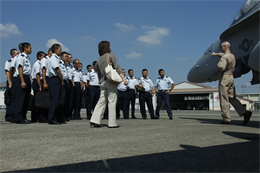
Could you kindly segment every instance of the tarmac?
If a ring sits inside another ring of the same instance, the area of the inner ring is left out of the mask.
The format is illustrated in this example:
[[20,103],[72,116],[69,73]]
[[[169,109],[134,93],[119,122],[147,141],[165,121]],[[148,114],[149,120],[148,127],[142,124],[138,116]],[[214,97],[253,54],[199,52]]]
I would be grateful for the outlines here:
[[[3,108],[0,112],[1,145],[0,172],[259,172],[259,157],[260,111],[254,111],[250,121],[246,126],[242,125],[243,117],[239,117],[236,112],[231,111],[232,125],[223,125],[218,123],[222,120],[221,118],[220,111],[172,111],[174,118],[170,121],[165,110],[161,112],[161,117],[157,120],[150,119],[149,114],[146,120],[142,119],[139,111],[135,111],[138,119],[118,119],[117,123],[121,127],[116,129],[107,128],[107,120],[102,120],[103,128],[90,128],[89,122],[86,118],[85,110],[81,110],[81,116],[84,120],[74,120],[62,125],[50,125],[42,123],[22,124],[15,124],[4,121],[5,111]],[[27,116],[30,120],[30,111]]]

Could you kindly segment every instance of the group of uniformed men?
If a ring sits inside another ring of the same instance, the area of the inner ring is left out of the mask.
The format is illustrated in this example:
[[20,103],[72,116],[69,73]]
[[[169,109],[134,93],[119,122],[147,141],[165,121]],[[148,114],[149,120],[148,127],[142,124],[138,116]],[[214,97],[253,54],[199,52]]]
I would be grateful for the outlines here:
[[[53,44],[46,55],[42,50],[37,53],[37,60],[31,68],[29,55],[32,53],[32,48],[30,43],[21,43],[19,46],[20,54],[17,49],[12,49],[10,52],[12,58],[5,62],[5,70],[7,81],[7,89],[12,89],[12,97],[10,105],[6,105],[6,114],[5,119],[11,123],[26,124],[37,122],[47,123],[54,125],[66,124],[66,121],[73,120],[82,120],[80,115],[81,105],[81,97],[83,92],[86,99],[87,119],[91,119],[91,111],[97,103],[100,95],[100,86],[97,74],[94,69],[96,64],[95,60],[92,65],[87,66],[87,73],[82,76],[82,63],[77,59],[72,60],[72,54],[62,51],[61,45],[57,44]],[[157,101],[156,114],[155,116],[152,102],[152,98],[154,93],[152,80],[148,76],[147,68],[142,70],[143,77],[138,79],[132,76],[134,73],[132,69],[128,70],[129,77],[125,78],[128,82],[127,86],[123,82],[118,85],[118,98],[116,112],[116,117],[120,119],[120,110],[123,110],[123,117],[129,120],[129,106],[131,101],[131,118],[135,120],[135,100],[137,96],[136,86],[144,87],[144,91],[139,93],[139,99],[142,118],[146,120],[145,101],[147,105],[151,119],[159,119],[159,113],[163,98],[165,101],[169,119],[172,119],[172,114],[169,102],[169,92],[173,89],[175,85],[171,78],[166,76],[163,69],[158,70],[160,77],[156,80],[155,91],[157,94]],[[32,86],[35,95],[38,92],[49,90],[50,104],[49,109],[33,107],[31,115],[31,121],[28,120],[26,116]],[[66,91],[66,98],[64,106],[59,105],[60,95],[62,89]],[[104,114],[104,119],[108,119],[108,105]]]

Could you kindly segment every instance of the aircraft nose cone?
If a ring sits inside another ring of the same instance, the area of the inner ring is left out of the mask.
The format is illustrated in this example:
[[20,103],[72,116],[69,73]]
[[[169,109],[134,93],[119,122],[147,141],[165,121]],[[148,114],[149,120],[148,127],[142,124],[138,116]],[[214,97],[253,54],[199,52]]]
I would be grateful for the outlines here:
[[198,81],[199,77],[197,74],[196,69],[197,68],[200,66],[194,65],[189,72],[187,78],[189,82],[192,82],[196,83]]

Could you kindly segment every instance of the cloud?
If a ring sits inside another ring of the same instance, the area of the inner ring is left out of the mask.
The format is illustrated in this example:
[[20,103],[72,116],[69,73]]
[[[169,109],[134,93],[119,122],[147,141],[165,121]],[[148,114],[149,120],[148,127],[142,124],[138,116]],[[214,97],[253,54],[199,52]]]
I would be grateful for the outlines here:
[[246,88],[246,86],[251,86],[251,84],[247,82],[243,84]]
[[95,41],[96,39],[94,37],[85,35],[85,36],[80,37],[76,37],[73,39],[74,41],[82,43],[82,42],[91,41]]
[[47,41],[46,48],[48,49],[54,44],[60,44],[62,48],[62,51],[70,52],[68,51],[71,51],[60,42],[56,40],[58,39],[52,38],[54,39],[50,39]]
[[186,61],[190,59],[192,57],[189,57],[185,58],[178,58],[180,59],[176,58],[173,60],[176,62]]
[[144,25],[141,27],[145,30],[149,30],[145,32],[145,35],[142,35],[137,38],[138,41],[141,42],[153,45],[160,44],[162,43],[161,39],[165,36],[169,35],[170,31],[170,29],[161,27],[151,26]]
[[11,35],[21,35],[21,34],[17,26],[13,23],[8,23],[4,25],[5,24],[0,23],[0,36],[3,37],[9,37]]
[[120,23],[116,22],[118,23],[113,24],[118,28],[124,33],[126,33],[134,29],[134,26],[132,24],[128,25],[122,24],[124,23]]
[[140,57],[143,56],[141,53],[137,53],[133,52],[131,54],[127,54],[126,57],[128,59],[135,59]]

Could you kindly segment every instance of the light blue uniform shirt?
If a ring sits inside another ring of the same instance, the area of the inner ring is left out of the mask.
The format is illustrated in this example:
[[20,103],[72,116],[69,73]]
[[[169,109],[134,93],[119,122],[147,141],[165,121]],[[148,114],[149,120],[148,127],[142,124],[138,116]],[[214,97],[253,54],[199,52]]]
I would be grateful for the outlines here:
[[[17,72],[16,67],[16,63],[18,56],[22,53],[20,53],[14,57],[11,62],[10,67],[10,68],[14,67],[14,75],[12,76],[17,77],[16,74],[16,70]],[[10,70],[10,69],[9,68],[9,70]]]
[[29,56],[24,53],[23,53],[19,54],[19,55],[15,57],[14,61],[11,66],[12,67],[16,68],[15,69],[14,77],[18,77],[19,75],[18,67],[21,65],[23,68],[23,74],[26,75],[30,75],[31,71],[31,67],[30,63],[29,59],[30,60]]
[[83,80],[83,76],[81,71],[79,70],[74,69],[74,82],[79,82]]
[[38,59],[34,64],[32,68],[31,77],[32,80],[37,79],[36,76],[36,74],[40,74],[40,78],[42,79],[41,68],[40,62]]
[[123,81],[118,85],[117,89],[121,91],[126,91],[127,89],[127,85],[124,84],[124,81]]
[[59,63],[59,67],[61,71],[63,79],[64,80],[68,80],[68,74],[67,70],[66,65],[63,61],[64,60],[60,60]]
[[[145,90],[145,92],[150,92],[151,91],[151,87],[153,87],[154,86],[152,81],[148,76],[146,79],[143,77],[139,78],[139,85],[140,84],[142,84],[144,88]],[[140,82],[142,81],[142,83]],[[141,81],[140,80],[141,79]]]
[[100,86],[99,82],[98,75],[94,69],[93,69],[89,72],[88,72],[86,77],[87,81],[90,81],[90,85],[93,86]]
[[88,72],[84,75],[83,76],[83,82],[86,83],[87,83],[87,76]]
[[5,70],[10,71],[12,60],[13,59],[10,59],[6,61],[5,64]]
[[163,80],[160,76],[156,81],[156,82],[155,86],[156,86],[158,90],[169,90],[169,88],[174,82],[170,77],[166,76],[164,76]]
[[68,79],[71,80],[73,79],[74,75],[74,69],[73,65],[69,64],[70,65],[66,65],[67,70],[68,74]]
[[135,85],[138,85],[139,83],[138,79],[134,77],[133,78],[127,77],[126,79],[128,83],[127,87],[130,89],[135,89]]
[[48,68],[48,76],[51,77],[57,76],[56,70],[54,70],[58,67],[59,69],[59,58],[56,54],[52,54],[51,58],[49,58],[49,64],[47,68]]
[[47,56],[43,58],[40,63],[41,67],[41,73],[42,75],[42,70],[45,66],[46,73],[46,76],[49,76],[48,72],[49,68],[48,70],[49,62],[49,57]]

